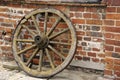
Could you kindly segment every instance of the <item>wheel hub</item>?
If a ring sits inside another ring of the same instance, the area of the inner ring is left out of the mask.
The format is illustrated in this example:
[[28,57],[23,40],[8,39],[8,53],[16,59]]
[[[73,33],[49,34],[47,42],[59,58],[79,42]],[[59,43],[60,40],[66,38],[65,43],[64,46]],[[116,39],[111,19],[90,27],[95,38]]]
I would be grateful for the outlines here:
[[49,40],[47,36],[43,34],[43,35],[40,36],[40,35],[35,36],[34,40],[36,45],[38,46],[36,47],[39,47],[41,49],[46,48],[48,46],[49,42]]

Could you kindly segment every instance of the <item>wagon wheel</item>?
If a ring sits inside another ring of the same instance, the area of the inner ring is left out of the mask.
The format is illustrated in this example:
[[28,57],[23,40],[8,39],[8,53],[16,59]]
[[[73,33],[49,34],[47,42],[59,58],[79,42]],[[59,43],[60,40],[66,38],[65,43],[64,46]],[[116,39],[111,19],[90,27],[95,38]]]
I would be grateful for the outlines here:
[[[17,26],[14,33],[13,38],[13,43],[12,47],[15,59],[18,64],[19,67],[27,73],[32,76],[37,77],[41,77],[43,78],[50,77],[58,73],[64,69],[71,61],[74,55],[76,48],[76,36],[74,28],[71,22],[67,16],[65,14],[58,10],[54,9],[38,9],[36,10],[35,10],[23,17]],[[20,57],[23,56],[24,60]]]

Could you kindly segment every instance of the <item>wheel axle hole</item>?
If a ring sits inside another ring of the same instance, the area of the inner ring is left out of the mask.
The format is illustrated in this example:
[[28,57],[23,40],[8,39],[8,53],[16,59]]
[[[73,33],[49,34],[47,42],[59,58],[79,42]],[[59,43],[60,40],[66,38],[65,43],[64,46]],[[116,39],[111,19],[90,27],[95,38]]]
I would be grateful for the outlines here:
[[37,38],[38,41],[41,39]]
[[37,43],[41,42],[41,37],[40,36],[36,36],[35,39],[36,44]]

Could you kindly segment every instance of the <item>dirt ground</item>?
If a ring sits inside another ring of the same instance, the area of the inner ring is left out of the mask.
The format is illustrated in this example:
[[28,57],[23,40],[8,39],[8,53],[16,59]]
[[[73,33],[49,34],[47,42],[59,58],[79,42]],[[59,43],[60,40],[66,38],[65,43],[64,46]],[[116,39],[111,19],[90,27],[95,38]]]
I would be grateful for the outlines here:
[[43,79],[31,77],[27,75],[27,74],[22,71],[16,70],[12,70],[4,68],[3,69],[3,65],[7,65],[5,64],[10,65],[16,66],[16,63],[13,61],[9,62],[0,62],[0,80],[114,80],[112,79],[109,78],[109,79],[102,76],[102,74],[90,72],[90,71],[77,70],[73,69],[66,69],[60,73],[50,79]]

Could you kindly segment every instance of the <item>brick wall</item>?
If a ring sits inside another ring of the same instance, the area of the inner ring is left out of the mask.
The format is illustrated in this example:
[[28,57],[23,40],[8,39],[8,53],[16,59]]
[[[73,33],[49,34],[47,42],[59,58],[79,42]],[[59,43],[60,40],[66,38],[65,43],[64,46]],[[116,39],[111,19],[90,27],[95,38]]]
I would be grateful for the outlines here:
[[[32,10],[38,8],[44,8],[49,7],[56,8],[64,12],[67,14],[73,23],[76,29],[77,36],[78,40],[77,49],[75,57],[72,64],[71,62],[71,65],[73,65],[88,68],[92,68],[102,70],[104,70],[104,75],[108,77],[114,78],[116,80],[120,80],[120,36],[119,38],[120,32],[120,4],[119,0],[103,0],[107,5],[107,7],[103,6],[91,6],[91,7],[87,5],[88,6],[61,6],[63,5],[55,6],[49,5],[26,4],[20,3],[22,4],[17,3],[15,4],[11,2],[9,3],[4,2],[0,2],[0,35],[0,56],[4,56],[7,58],[11,59],[12,58],[11,43],[12,33],[14,30],[16,26],[19,21],[24,15],[28,13]],[[1,57],[2,60],[3,57]],[[5,34],[6,32],[6,36]]]
[[0,38],[0,55],[5,56],[7,60],[7,58],[13,59],[11,58],[13,58],[12,54],[11,47],[12,34],[16,26],[19,21],[27,12],[31,11],[31,9],[23,8],[17,8],[21,6],[17,5],[19,6],[15,5],[10,5],[8,6],[0,6],[0,35],[1,33]]
[[104,32],[105,39],[105,43],[104,48],[105,46],[105,56],[106,54],[105,61],[106,62],[105,65],[106,63],[105,70],[105,75],[113,76],[115,79],[116,80],[120,80],[120,44],[119,46],[120,38],[119,40],[120,36],[119,37],[120,33],[120,27],[119,23],[120,17],[120,11],[119,13],[120,4],[119,0],[108,0],[108,1],[106,0],[108,6],[107,6],[106,10],[105,19],[103,21],[104,26],[103,24],[104,31],[105,33]]

